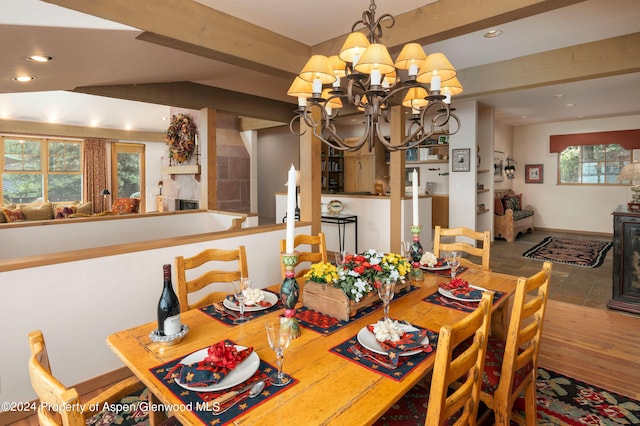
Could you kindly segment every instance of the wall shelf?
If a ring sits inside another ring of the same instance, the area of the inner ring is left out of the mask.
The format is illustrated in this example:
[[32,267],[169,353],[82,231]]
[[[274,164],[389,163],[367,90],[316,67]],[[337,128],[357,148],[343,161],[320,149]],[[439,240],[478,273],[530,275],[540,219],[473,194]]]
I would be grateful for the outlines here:
[[489,209],[485,209],[487,208],[483,209],[478,209],[477,212],[478,215],[484,213],[489,212]]

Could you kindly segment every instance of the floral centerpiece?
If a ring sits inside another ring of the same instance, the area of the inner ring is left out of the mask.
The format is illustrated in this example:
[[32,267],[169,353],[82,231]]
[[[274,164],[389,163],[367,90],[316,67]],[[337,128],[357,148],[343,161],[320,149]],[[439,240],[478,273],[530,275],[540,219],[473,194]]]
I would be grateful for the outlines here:
[[169,148],[169,157],[178,163],[184,163],[190,159],[195,149],[196,128],[195,124],[189,115],[183,114],[173,115],[166,133],[166,141]]
[[357,302],[374,290],[376,282],[404,282],[412,267],[403,256],[393,253],[384,254],[375,250],[371,249],[361,254],[348,254],[343,264],[337,267],[330,263],[318,263],[312,264],[310,269],[304,276],[307,280],[323,284],[329,284],[334,287],[339,288],[353,301]]

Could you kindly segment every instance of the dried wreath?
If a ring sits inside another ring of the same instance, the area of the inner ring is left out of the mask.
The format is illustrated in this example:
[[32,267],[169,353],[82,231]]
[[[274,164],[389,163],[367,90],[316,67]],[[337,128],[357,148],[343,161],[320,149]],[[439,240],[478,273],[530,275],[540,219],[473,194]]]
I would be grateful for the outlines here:
[[189,160],[195,149],[195,145],[196,127],[190,116],[183,114],[173,115],[166,133],[166,140],[169,147],[169,157],[178,163],[182,163]]

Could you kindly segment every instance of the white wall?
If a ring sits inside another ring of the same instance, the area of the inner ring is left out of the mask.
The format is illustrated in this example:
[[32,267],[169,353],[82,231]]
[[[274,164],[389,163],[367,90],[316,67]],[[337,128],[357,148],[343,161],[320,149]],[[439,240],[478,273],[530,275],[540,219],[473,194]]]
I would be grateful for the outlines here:
[[[28,401],[35,398],[28,375],[27,362],[29,355],[27,334],[36,329],[41,329],[45,336],[54,373],[65,385],[70,386],[122,367],[122,363],[105,344],[106,337],[115,332],[156,320],[157,303],[162,289],[162,264],[173,263],[177,255],[191,256],[206,248],[229,248],[246,245],[249,273],[257,287],[263,288],[281,282],[279,241],[285,237],[284,226],[264,232],[249,233],[235,237],[96,258],[0,273],[1,294],[0,301],[0,322],[3,326],[0,350],[0,401]],[[296,227],[296,233],[310,233],[310,227]]]
[[[640,115],[625,117],[619,117],[515,127],[513,137],[513,154],[518,163],[513,186],[514,192],[523,194],[523,203],[532,205],[537,212],[534,223],[536,227],[574,231],[601,233],[612,233],[612,219],[611,214],[619,205],[627,202],[630,198],[629,186],[567,185],[558,185],[558,154],[549,152],[549,139],[550,135],[637,129],[640,122]],[[524,172],[526,164],[543,164],[543,184],[524,184]]]

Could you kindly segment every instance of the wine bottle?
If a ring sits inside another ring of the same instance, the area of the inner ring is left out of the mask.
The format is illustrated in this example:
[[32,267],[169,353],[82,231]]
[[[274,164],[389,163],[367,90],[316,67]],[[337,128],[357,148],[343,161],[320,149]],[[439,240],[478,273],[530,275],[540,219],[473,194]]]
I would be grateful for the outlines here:
[[161,336],[169,336],[174,335],[181,331],[180,306],[179,301],[173,289],[171,277],[171,265],[166,263],[163,267],[163,273],[164,277],[163,290],[159,301],[157,310],[158,322],[158,331]]

